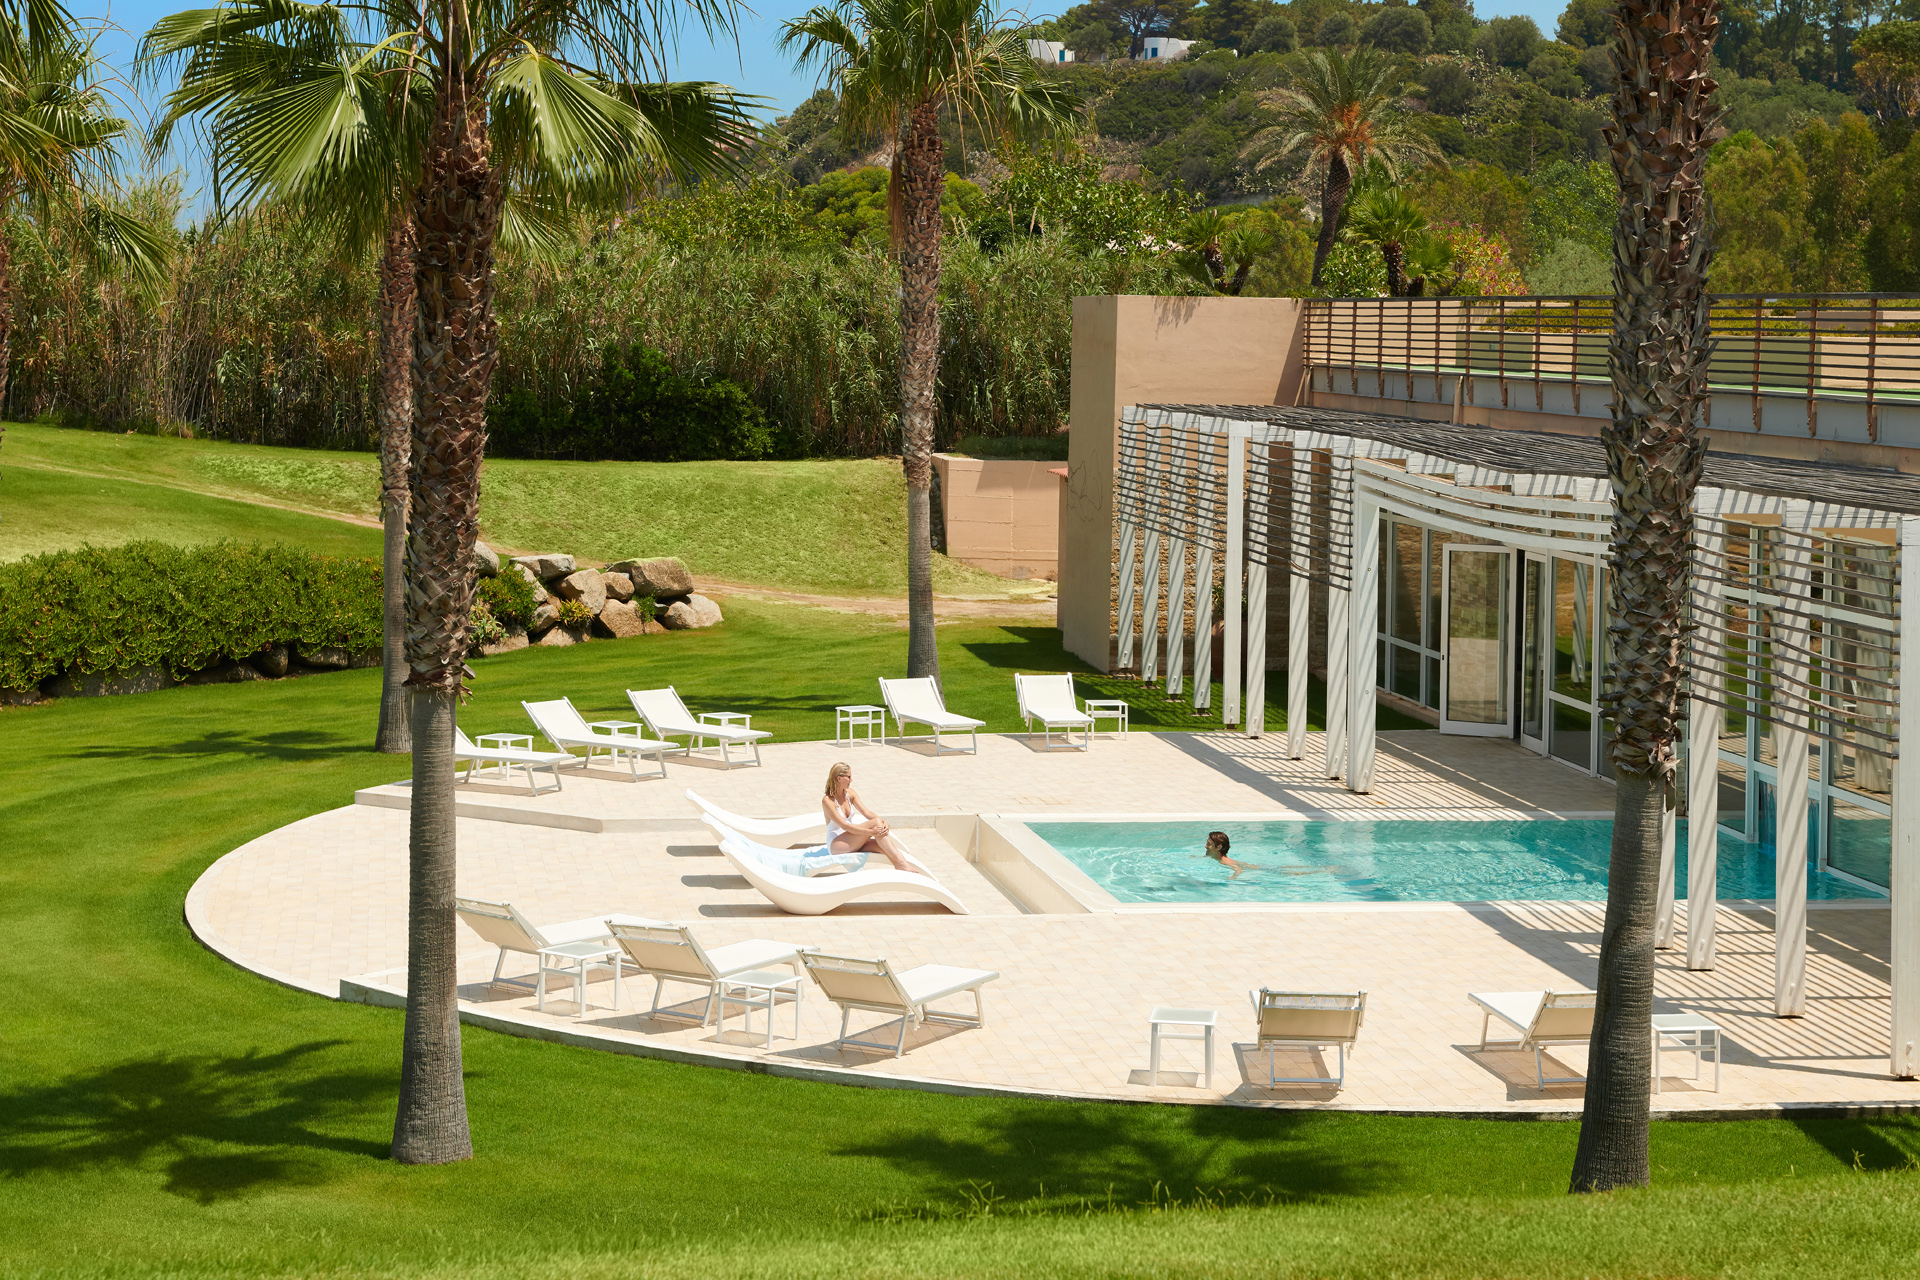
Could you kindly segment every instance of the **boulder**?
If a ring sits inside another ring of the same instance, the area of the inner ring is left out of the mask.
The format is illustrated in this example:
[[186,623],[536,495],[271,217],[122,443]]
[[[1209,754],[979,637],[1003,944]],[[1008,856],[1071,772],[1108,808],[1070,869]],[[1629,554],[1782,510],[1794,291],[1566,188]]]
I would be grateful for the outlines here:
[[122,671],[84,674],[72,673],[64,674],[49,681],[43,686],[46,692],[56,697],[92,697],[147,692],[170,687],[177,683],[161,665],[141,666]]
[[498,575],[501,569],[500,556],[483,541],[476,541],[473,552],[473,563],[476,574],[481,577],[493,577]]
[[551,597],[538,577],[530,569],[523,565],[515,564],[512,568],[531,586],[536,604],[545,602]]
[[50,696],[37,687],[21,690],[0,687],[0,705],[33,706],[54,701]]
[[509,629],[499,640],[483,644],[480,651],[483,656],[493,656],[525,648],[531,643],[526,632],[518,628]]
[[608,595],[601,572],[593,569],[582,569],[568,575],[555,584],[554,591],[565,598],[583,603],[594,613],[598,614],[606,603]]
[[301,645],[296,647],[296,653],[299,661],[307,666],[328,670],[338,670],[347,668],[351,661],[351,656],[344,647],[334,646],[318,646],[310,647]]
[[370,649],[351,654],[348,665],[352,669],[362,669],[377,668],[383,665],[383,655],[381,649]]
[[668,630],[698,629],[714,625],[724,620],[717,604],[710,599],[696,593],[668,606],[660,619]]
[[679,559],[671,557],[662,558],[624,560],[608,566],[608,571],[626,574],[632,582],[635,595],[650,595],[658,599],[688,596],[695,588],[689,569]]
[[649,629],[658,632],[661,628],[630,603],[618,600],[609,600],[595,621],[595,631],[610,638],[622,639],[636,637],[647,633]]
[[249,661],[253,667],[265,676],[277,678],[286,676],[290,665],[290,652],[286,645],[272,644],[252,656]]
[[601,576],[608,598],[617,601],[630,601],[635,594],[633,580],[627,574],[616,572],[606,572]]
[[529,570],[538,581],[546,582],[565,577],[576,570],[576,563],[573,555],[561,553],[543,553],[542,554],[514,557],[513,562]]
[[553,626],[533,642],[538,647],[566,647],[579,643],[582,637],[570,629],[559,626]]
[[542,632],[553,626],[558,620],[557,608],[550,598],[543,598],[537,604],[529,626],[530,631],[536,633]]
[[192,686],[199,686],[262,680],[267,678],[246,663],[230,661],[221,661],[188,676],[183,683]]

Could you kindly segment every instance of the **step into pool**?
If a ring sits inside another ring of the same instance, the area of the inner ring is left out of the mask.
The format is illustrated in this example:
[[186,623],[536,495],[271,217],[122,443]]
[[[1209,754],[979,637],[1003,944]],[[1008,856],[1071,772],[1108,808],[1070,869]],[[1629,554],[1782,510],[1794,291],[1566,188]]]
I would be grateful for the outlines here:
[[[1604,819],[1483,821],[1027,822],[1032,830],[1121,903],[1594,901],[1605,899],[1612,822]],[[1772,899],[1774,853],[1722,832],[1719,843],[1717,896],[1722,899]],[[1875,899],[1883,896],[1810,867],[1808,894],[1810,899]],[[1203,856],[1210,830],[1225,830],[1232,842],[1231,857],[1256,868],[1236,874]],[[1677,838],[1677,896],[1686,897],[1685,822]]]

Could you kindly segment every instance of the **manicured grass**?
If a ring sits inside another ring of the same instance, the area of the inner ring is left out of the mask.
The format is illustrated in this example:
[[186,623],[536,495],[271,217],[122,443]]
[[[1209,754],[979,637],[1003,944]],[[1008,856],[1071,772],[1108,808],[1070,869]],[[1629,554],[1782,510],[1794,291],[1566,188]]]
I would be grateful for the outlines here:
[[[379,673],[355,673],[0,710],[0,928],[10,955],[0,1060],[0,1272],[12,1275],[850,1276],[1607,1275],[1871,1276],[1904,1274],[1920,1245],[1920,1129],[1910,1120],[1656,1124],[1654,1190],[1599,1199],[1564,1197],[1573,1125],[1005,1101],[837,1087],[602,1054],[468,1030],[464,1044],[477,1159],[454,1167],[407,1170],[387,1160],[402,1016],[292,992],[233,968],[193,943],[180,918],[184,893],[208,863],[243,842],[405,771],[405,762],[369,753]],[[595,710],[616,710],[625,684],[673,680],[698,704],[756,707],[781,733],[822,725],[830,703],[904,661],[905,632],[846,614],[737,603],[723,629],[486,660],[466,723],[518,727],[517,697],[567,690]],[[1045,640],[978,623],[941,628],[943,666],[958,706],[1005,686],[1008,666],[1049,666]],[[1388,1048],[1363,1049],[1361,1070],[1394,1070]]]
[[[678,554],[700,575],[817,593],[896,596],[905,594],[905,487],[898,463],[872,459],[765,463],[573,463],[488,460],[483,483],[482,536],[502,547],[523,551],[565,551],[595,561]],[[112,544],[137,536],[203,542],[202,526],[231,524],[220,507],[161,497],[167,485],[190,494],[268,501],[314,511],[377,518],[378,466],[375,456],[69,430],[28,424],[8,426],[0,460],[0,560],[83,541]],[[1001,598],[1020,585],[937,555],[934,582],[939,593]],[[82,483],[60,490],[45,468],[60,468],[108,480],[144,482],[114,490]]]
[[331,554],[378,556],[381,539],[379,530],[324,517],[261,506],[109,475],[76,475],[15,464],[15,429],[9,429],[4,453],[0,453],[0,561],[87,544],[114,545],[136,540],[153,539],[184,545],[230,540],[284,543]]

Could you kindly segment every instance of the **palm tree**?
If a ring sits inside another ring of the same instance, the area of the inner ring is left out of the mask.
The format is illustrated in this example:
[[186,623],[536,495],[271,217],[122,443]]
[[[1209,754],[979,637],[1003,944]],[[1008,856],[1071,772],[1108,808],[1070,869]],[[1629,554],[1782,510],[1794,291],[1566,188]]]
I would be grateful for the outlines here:
[[1403,164],[1436,158],[1431,142],[1404,122],[1397,108],[1402,75],[1399,64],[1364,45],[1347,55],[1334,48],[1308,50],[1295,64],[1292,87],[1261,94],[1262,104],[1278,112],[1279,123],[1258,133],[1248,143],[1244,153],[1258,155],[1256,170],[1304,152],[1310,168],[1321,171],[1321,222],[1312,275],[1312,286],[1320,286],[1325,262],[1337,241],[1341,214],[1356,175],[1373,159],[1386,167],[1389,174]]
[[996,18],[992,5],[981,0],[840,0],[831,6],[816,7],[783,25],[779,43],[802,67],[818,62],[838,91],[842,128],[890,139],[894,158],[888,194],[901,270],[901,334],[900,389],[904,471],[908,487],[909,677],[939,677],[933,610],[930,493],[939,339],[938,290],[940,278],[945,146],[939,129],[943,113],[994,132],[1059,130],[1076,117],[1077,100],[1068,89],[1041,77],[1018,30]]
[[1427,236],[1429,223],[1425,212],[1398,188],[1376,187],[1353,202],[1347,213],[1345,235],[1348,240],[1378,248],[1385,263],[1390,296],[1400,297],[1408,295],[1408,252]]
[[1196,279],[1222,296],[1239,296],[1244,289],[1258,257],[1272,248],[1272,238],[1258,225],[1261,215],[1256,212],[1228,215],[1216,209],[1205,209],[1192,215],[1181,230],[1181,238],[1191,256],[1185,260],[1186,269]]
[[90,43],[71,27],[53,22],[23,30],[15,18],[0,16],[0,405],[5,404],[12,324],[11,247],[5,232],[6,218],[17,210],[32,213],[43,227],[58,221],[70,228],[80,249],[97,267],[125,269],[144,287],[156,286],[164,275],[170,247],[166,233],[145,223],[113,200],[116,152],[129,124],[114,114],[96,76],[97,63]]
[[1613,414],[1603,433],[1614,497],[1609,607],[1616,631],[1605,699],[1617,735],[1611,751],[1618,784],[1590,1063],[1571,1187],[1580,1193],[1649,1182],[1650,1021],[1654,974],[1654,925],[1662,811],[1674,801],[1693,502],[1707,446],[1697,428],[1708,375],[1710,223],[1701,170],[1720,130],[1708,62],[1719,27],[1720,0],[1619,0],[1611,52],[1615,73],[1609,152],[1622,195],[1614,239],[1614,293],[1610,364],[1615,392]]
[[[486,402],[497,351],[492,262],[503,228],[535,237],[571,204],[612,202],[664,174],[690,179],[729,171],[753,136],[744,103],[722,85],[647,82],[681,11],[646,0],[627,6],[580,0],[507,0],[480,7],[457,0],[386,0],[377,7],[256,0],[244,22],[220,22],[204,59],[208,93],[233,83],[228,162],[303,198],[385,200],[400,173],[410,175],[405,210],[414,235],[409,480],[405,554],[405,643],[413,748],[409,889],[408,998],[393,1155],[405,1163],[438,1163],[470,1157],[455,988],[454,842],[452,733],[455,706],[464,693]],[[710,31],[733,31],[732,0],[685,0],[684,10]],[[286,73],[286,50],[326,45],[337,57],[305,74]],[[392,102],[408,104],[394,128],[381,127]]]

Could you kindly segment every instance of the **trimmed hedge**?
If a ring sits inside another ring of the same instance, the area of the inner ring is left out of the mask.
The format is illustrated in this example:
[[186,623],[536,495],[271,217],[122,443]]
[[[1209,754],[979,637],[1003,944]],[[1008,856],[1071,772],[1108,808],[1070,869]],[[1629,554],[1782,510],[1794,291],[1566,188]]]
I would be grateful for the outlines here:
[[377,559],[322,556],[283,546],[222,543],[184,549],[152,541],[107,548],[83,547],[0,565],[0,688],[25,691],[62,672],[84,675],[159,666],[178,679],[224,659],[244,659],[276,643],[345,648],[351,654],[380,648],[382,567]]

